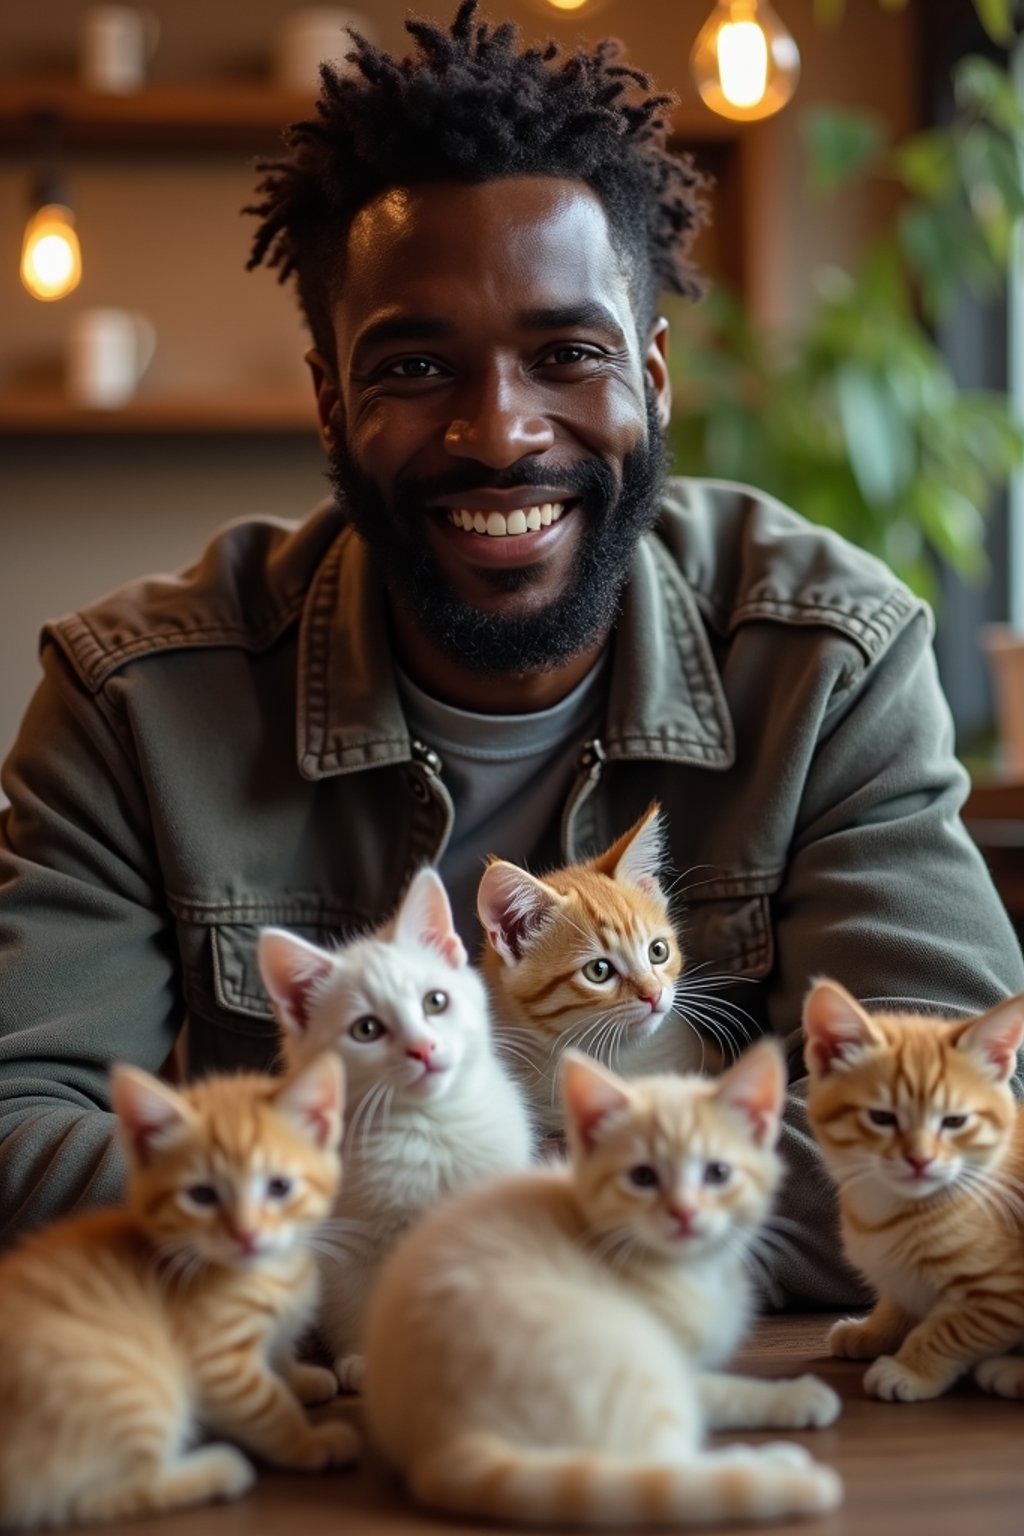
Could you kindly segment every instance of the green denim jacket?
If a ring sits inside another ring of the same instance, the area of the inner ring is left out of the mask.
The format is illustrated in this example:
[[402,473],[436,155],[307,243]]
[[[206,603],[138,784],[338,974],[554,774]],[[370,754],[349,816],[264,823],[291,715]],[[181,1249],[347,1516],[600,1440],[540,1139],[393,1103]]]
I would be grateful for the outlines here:
[[[416,865],[442,856],[453,815],[437,753],[409,736],[394,683],[383,593],[365,546],[336,507],[323,506],[302,524],[242,521],[222,531],[191,570],[134,584],[44,630],[44,677],[3,773],[10,805],[0,824],[0,1231],[9,1234],[73,1205],[114,1198],[123,1173],[108,1111],[106,1068],[118,1058],[161,1069],[186,1019],[189,1071],[266,1066],[275,1058],[275,1027],[254,960],[258,927],[275,923],[321,939],[381,920]],[[782,1147],[792,1167],[783,1206],[802,1226],[774,1265],[771,1298],[846,1304],[859,1288],[838,1261],[832,1198],[801,1114],[800,1007],[810,976],[833,975],[865,999],[918,998],[942,1010],[976,1010],[1024,986],[1020,952],[984,867],[957,816],[967,788],[933,665],[928,611],[877,562],[755,492],[722,483],[673,481],[658,529],[641,542],[615,629],[609,704],[601,739],[584,743],[561,825],[565,858],[585,856],[608,844],[657,797],[667,811],[673,865],[681,878],[688,967],[709,977],[709,995],[735,1007],[733,1040],[771,1030],[786,1040],[794,1085]]]

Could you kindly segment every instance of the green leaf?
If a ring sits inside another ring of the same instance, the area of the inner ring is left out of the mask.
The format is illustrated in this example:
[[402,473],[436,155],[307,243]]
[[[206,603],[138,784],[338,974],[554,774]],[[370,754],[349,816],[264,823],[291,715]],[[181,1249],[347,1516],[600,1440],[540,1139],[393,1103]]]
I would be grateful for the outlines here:
[[817,192],[830,193],[864,171],[885,145],[887,136],[884,122],[875,115],[836,108],[822,108],[806,112],[800,125],[809,159],[811,183]]
[[904,490],[914,471],[914,448],[905,421],[884,379],[859,366],[850,365],[839,368],[835,381],[836,402],[853,473],[865,500],[878,506],[894,502]]
[[958,62],[953,71],[954,95],[959,108],[979,113],[991,123],[1011,135],[1024,128],[1024,108],[1018,100],[1014,84],[1006,69],[994,62],[977,55],[969,55]]
[[906,141],[896,149],[893,157],[898,175],[909,192],[928,201],[937,201],[951,193],[957,182],[957,155],[951,136],[945,129],[919,133]]
[[990,38],[999,45],[1006,47],[1014,40],[1014,0],[974,0],[976,12]]

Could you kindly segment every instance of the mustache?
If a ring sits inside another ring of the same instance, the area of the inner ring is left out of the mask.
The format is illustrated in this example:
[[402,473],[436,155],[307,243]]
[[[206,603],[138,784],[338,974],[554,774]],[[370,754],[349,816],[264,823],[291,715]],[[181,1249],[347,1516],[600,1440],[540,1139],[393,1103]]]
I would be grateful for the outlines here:
[[483,465],[468,462],[436,476],[401,479],[396,486],[395,499],[398,506],[421,505],[436,498],[483,490],[505,490],[535,486],[567,491],[584,500],[615,497],[618,488],[615,478],[608,466],[598,459],[585,459],[570,467],[558,468],[523,461],[503,470],[492,470]]

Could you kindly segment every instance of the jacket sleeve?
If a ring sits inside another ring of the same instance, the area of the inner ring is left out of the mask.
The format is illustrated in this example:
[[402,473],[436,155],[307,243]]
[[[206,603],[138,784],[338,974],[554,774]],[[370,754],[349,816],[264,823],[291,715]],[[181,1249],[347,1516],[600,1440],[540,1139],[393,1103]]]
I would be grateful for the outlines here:
[[926,611],[920,609],[876,660],[866,666],[821,722],[801,801],[800,820],[775,908],[776,964],[768,1003],[773,1027],[786,1041],[793,1083],[781,1148],[790,1167],[781,1205],[782,1215],[798,1222],[798,1230],[783,1222],[779,1258],[772,1266],[777,1284],[774,1301],[836,1305],[863,1302],[865,1288],[842,1262],[834,1195],[807,1125],[803,1106],[806,1092],[799,1018],[809,978],[824,975],[840,980],[870,1009],[909,1009],[953,1016],[983,1010],[1001,998],[1024,989],[1024,967],[1019,944],[978,851],[959,819],[969,780],[953,753],[953,725],[937,678]]
[[0,1241],[80,1204],[110,1202],[120,1193],[123,1167],[109,1108],[107,1073],[112,1062],[125,1058],[156,1072],[171,1053],[182,1012],[169,922],[144,792],[128,740],[107,700],[82,689],[56,648],[48,645],[43,656],[45,673],[1,778],[9,805],[0,819]]

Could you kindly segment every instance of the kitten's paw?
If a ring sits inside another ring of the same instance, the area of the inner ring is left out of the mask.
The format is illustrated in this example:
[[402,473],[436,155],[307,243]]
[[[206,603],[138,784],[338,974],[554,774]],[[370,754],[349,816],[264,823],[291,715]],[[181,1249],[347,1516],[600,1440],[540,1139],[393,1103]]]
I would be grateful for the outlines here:
[[1000,1356],[979,1362],[974,1371],[975,1382],[985,1391],[1004,1398],[1018,1400],[1024,1398],[1024,1359],[1019,1356]]
[[295,1394],[303,1404],[312,1405],[331,1401],[338,1393],[338,1382],[333,1371],[323,1366],[302,1362],[291,1362],[286,1373],[288,1382]]
[[771,1405],[769,1422],[771,1427],[796,1429],[819,1428],[832,1424],[838,1417],[841,1409],[841,1399],[826,1383],[810,1374],[788,1381],[778,1383]]
[[312,1437],[322,1451],[323,1459],[317,1465],[324,1466],[347,1466],[357,1459],[361,1448],[360,1437],[354,1428],[346,1422],[332,1418],[312,1427]]
[[927,1379],[908,1369],[895,1357],[882,1355],[870,1366],[865,1375],[863,1385],[869,1396],[892,1402],[912,1402],[933,1399],[941,1394],[943,1386]]
[[789,1441],[775,1441],[748,1448],[762,1461],[766,1461],[775,1466],[804,1468],[814,1465],[813,1459],[810,1454],[804,1447]]
[[858,1360],[873,1360],[882,1352],[880,1344],[867,1319],[863,1320],[848,1318],[836,1322],[831,1328],[827,1337],[828,1349],[833,1356]]
[[342,1392],[357,1393],[362,1391],[364,1379],[364,1357],[356,1353],[337,1357],[334,1362],[334,1372]]
[[229,1445],[212,1444],[203,1447],[192,1455],[192,1464],[197,1465],[201,1459],[204,1471],[209,1475],[210,1496],[228,1499],[241,1497],[252,1488],[256,1480],[256,1470],[241,1452]]

